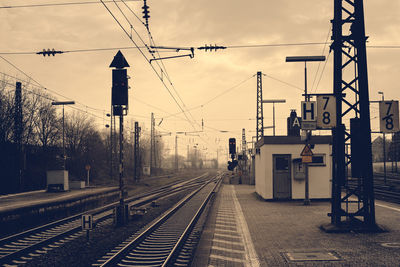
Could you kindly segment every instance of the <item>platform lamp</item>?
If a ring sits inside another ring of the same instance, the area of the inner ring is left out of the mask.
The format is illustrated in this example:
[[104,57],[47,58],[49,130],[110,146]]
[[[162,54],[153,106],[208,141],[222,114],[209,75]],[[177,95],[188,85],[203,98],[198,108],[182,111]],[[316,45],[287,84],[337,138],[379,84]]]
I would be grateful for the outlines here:
[[[310,101],[309,95],[307,93],[307,62],[325,61],[325,56],[288,56],[290,57],[286,57],[286,62],[304,62],[305,66],[304,70],[305,84],[305,100],[306,102]],[[305,171],[305,196],[304,205],[308,205],[310,204],[309,195],[309,186],[308,167],[308,163],[304,163]],[[309,130],[306,130],[306,145],[308,145],[309,137],[310,133]]]
[[67,105],[72,105],[76,103],[73,101],[58,101],[56,102],[52,102],[51,104],[56,106],[57,105],[62,105],[63,119],[62,118],[63,134],[63,170],[67,169],[66,168],[66,164],[65,145],[65,127],[64,110],[64,106]]
[[273,136],[275,136],[275,103],[286,103],[286,100],[282,99],[278,99],[274,100],[268,99],[270,100],[262,100],[262,103],[272,103],[273,105]]

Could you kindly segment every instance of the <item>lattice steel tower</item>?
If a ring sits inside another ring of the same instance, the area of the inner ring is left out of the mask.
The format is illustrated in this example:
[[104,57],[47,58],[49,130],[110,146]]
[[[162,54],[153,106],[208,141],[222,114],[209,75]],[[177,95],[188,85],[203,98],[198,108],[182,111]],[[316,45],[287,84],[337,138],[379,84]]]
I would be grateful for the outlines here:
[[[331,223],[338,227],[346,226],[352,229],[356,228],[371,229],[376,229],[374,203],[373,176],[371,152],[371,139],[368,82],[367,69],[366,46],[363,5],[363,0],[334,0],[334,12],[332,46],[334,53],[334,91],[337,101],[337,128],[333,130],[333,165],[332,198]],[[347,178],[348,174],[347,167],[351,164],[352,170],[352,177],[357,177],[357,187],[349,187]],[[346,145],[351,145],[351,154],[345,149]]]
[[264,127],[263,126],[263,113],[262,94],[262,72],[257,72],[257,108],[256,127],[256,138],[258,142],[263,136],[264,135],[263,132]]

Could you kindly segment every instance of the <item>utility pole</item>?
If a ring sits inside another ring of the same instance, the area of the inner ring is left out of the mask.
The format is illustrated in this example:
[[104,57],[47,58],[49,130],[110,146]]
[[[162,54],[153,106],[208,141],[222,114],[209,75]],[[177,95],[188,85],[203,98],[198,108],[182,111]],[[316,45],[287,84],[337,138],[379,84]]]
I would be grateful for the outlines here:
[[139,127],[138,122],[135,122],[134,139],[134,178],[135,182],[138,182],[140,179],[140,157],[139,152],[140,154],[139,145],[139,140],[140,132],[141,128]]
[[123,123],[123,116],[127,115],[128,109],[128,79],[126,67],[129,67],[129,65],[122,53],[118,51],[114,58],[109,67],[113,67],[112,74],[112,96],[113,116],[119,116],[120,125],[119,126],[120,133],[119,140],[119,183],[120,195],[119,206],[117,206],[116,215],[116,222],[118,226],[124,225],[127,219],[127,211],[125,205],[124,199],[125,195],[124,178],[124,163],[123,144],[124,140]]
[[[386,136],[384,131],[383,134],[383,153],[384,169],[384,184],[386,185],[387,180],[386,165]],[[382,95],[382,101],[384,101],[384,93],[380,91],[380,92],[377,93],[380,94]]]
[[155,124],[154,119],[154,113],[151,113],[151,132],[150,149],[150,175],[152,175],[154,171],[153,169],[154,167],[154,162],[155,152],[154,154],[155,149],[154,144],[155,144],[154,135],[154,128]]
[[219,148],[218,146],[216,153],[217,156],[216,169],[218,169],[218,165],[220,164],[218,164],[219,158]]
[[262,137],[263,139],[264,134],[263,129],[264,131],[263,121],[263,117],[262,90],[262,72],[260,71],[258,72],[257,73],[257,106],[256,125],[256,133],[257,141],[259,141]]
[[178,137],[176,134],[175,143],[175,171],[177,172],[179,170],[178,159]]
[[14,125],[14,142],[16,146],[16,151],[17,151],[16,155],[17,169],[16,168],[17,174],[17,178],[16,187],[15,189],[22,191],[23,187],[22,180],[23,159],[22,154],[22,131],[23,133],[22,124],[22,99],[21,82],[16,82],[15,99]]
[[65,123],[64,106],[67,105],[72,105],[76,103],[73,101],[62,101],[60,102],[53,102],[50,104],[55,105],[62,105],[62,125],[63,133],[62,131],[63,137],[62,141],[63,149],[63,169],[65,172],[66,168],[66,159],[65,144]]
[[[245,128],[243,128],[242,131],[242,153],[243,161],[242,174],[244,177],[247,173],[247,145],[246,141]],[[239,182],[241,185],[242,181],[242,177],[240,177],[240,180]]]
[[[111,109],[110,113],[105,114],[108,116],[110,116],[111,119],[109,127],[110,127],[110,176],[112,181],[113,179],[113,119],[112,106],[111,104]],[[108,127],[108,125],[105,126]]]

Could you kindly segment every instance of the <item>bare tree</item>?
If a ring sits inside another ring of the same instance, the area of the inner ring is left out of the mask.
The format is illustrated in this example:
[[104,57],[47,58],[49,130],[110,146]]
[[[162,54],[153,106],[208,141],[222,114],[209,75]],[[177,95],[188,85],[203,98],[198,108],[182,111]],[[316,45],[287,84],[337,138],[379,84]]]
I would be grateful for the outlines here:
[[12,84],[8,78],[4,74],[0,80],[0,142],[4,142],[11,141],[12,136],[13,132],[14,116],[13,117],[14,112],[13,95],[13,91],[7,89],[13,89]]
[[37,144],[37,136],[35,132],[35,122],[39,112],[38,108],[40,105],[41,101],[43,101],[43,97],[38,89],[29,90],[23,90],[28,88],[29,85],[25,85],[22,90],[22,102],[23,122],[22,120],[23,126],[23,144]]
[[57,117],[55,110],[49,101],[42,99],[38,102],[37,111],[37,115],[34,119],[34,125],[35,129],[34,131],[36,134],[40,145],[45,149],[50,146],[53,146],[57,144],[57,141],[60,141],[62,132],[61,125],[61,119]]

